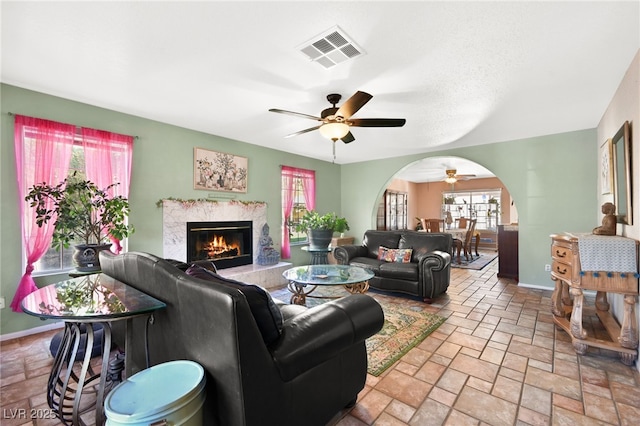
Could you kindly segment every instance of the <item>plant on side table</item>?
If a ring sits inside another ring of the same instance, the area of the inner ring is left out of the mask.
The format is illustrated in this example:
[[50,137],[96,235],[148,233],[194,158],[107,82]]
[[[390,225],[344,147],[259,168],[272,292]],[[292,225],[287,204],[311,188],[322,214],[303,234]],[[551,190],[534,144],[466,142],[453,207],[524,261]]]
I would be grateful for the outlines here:
[[350,229],[347,220],[343,217],[339,217],[333,212],[322,215],[314,210],[306,212],[302,217],[296,227],[296,232],[306,232],[309,237],[309,246],[313,249],[324,249],[328,247],[334,232],[341,233]]
[[100,270],[98,255],[100,250],[108,250],[111,246],[110,238],[121,240],[134,233],[134,227],[126,222],[130,210],[128,200],[121,196],[109,196],[109,189],[118,184],[113,184],[104,189],[100,189],[93,182],[81,178],[75,173],[56,185],[38,184],[31,187],[25,199],[36,212],[36,225],[41,226],[55,219],[52,240],[52,246],[57,249],[61,247],[67,248],[74,243],[75,251],[73,259],[79,272],[92,272]]

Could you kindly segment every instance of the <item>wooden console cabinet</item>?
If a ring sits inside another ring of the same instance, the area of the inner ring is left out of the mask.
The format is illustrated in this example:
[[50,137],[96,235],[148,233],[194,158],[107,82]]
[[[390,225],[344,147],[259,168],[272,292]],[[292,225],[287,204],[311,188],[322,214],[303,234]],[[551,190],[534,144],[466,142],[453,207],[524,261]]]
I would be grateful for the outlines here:
[[[552,298],[552,310],[554,323],[570,335],[575,352],[583,355],[590,346],[619,352],[623,363],[631,366],[638,357],[638,327],[635,310],[638,293],[638,282],[637,273],[620,274],[603,271],[591,271],[585,272],[581,270],[578,236],[567,233],[563,234],[552,234],[551,254],[552,260],[551,279],[556,282]],[[597,315],[613,341],[608,341],[589,336],[583,328],[582,319],[584,298],[583,290],[596,290],[595,310]],[[607,293],[624,294],[624,308],[622,324],[618,324],[609,311]],[[636,272],[637,270],[638,241],[635,241]]]
[[519,279],[519,272],[518,237],[518,225],[498,225],[498,272],[497,276],[500,278],[509,278],[518,281]]

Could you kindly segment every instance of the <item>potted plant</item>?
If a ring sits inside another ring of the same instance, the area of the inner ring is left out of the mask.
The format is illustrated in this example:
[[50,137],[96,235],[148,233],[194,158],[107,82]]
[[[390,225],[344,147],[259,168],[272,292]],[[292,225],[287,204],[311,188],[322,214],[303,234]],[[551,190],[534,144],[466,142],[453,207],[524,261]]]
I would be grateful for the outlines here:
[[36,225],[41,226],[55,219],[52,240],[52,246],[57,249],[61,247],[68,248],[72,243],[76,243],[73,259],[79,272],[92,272],[100,270],[98,254],[102,250],[108,250],[111,246],[110,238],[121,240],[134,233],[134,227],[125,223],[130,209],[128,200],[121,196],[110,196],[108,190],[116,184],[111,185],[104,189],[100,189],[91,181],[82,179],[75,173],[56,185],[38,184],[31,187],[25,199],[36,211]]
[[306,232],[309,237],[309,244],[311,249],[326,249],[329,245],[334,232],[342,233],[350,229],[347,220],[343,217],[339,217],[333,212],[322,215],[314,210],[306,211],[296,226],[296,231],[301,232]]

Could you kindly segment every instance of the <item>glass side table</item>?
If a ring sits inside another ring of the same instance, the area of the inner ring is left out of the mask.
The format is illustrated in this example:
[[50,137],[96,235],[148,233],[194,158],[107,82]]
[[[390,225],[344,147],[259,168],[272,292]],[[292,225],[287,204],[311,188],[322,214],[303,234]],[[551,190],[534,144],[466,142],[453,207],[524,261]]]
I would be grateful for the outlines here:
[[302,250],[310,253],[311,259],[311,265],[327,264],[329,263],[328,258],[328,253],[332,252],[332,248],[330,245],[329,247],[320,249],[312,248],[309,246],[303,246]]
[[[43,319],[63,320],[65,324],[62,340],[54,360],[47,387],[47,403],[65,425],[86,425],[80,416],[94,406],[94,401],[87,402],[89,394],[95,394],[95,424],[101,426],[105,423],[104,408],[104,400],[111,345],[111,322],[123,320],[127,321],[126,327],[125,348],[130,339],[131,321],[134,317],[146,315],[152,320],[153,312],[166,306],[164,303],[104,274],[95,274],[71,279],[46,286],[28,295],[22,302],[23,312]],[[104,338],[101,371],[95,373],[91,366],[91,349],[94,343],[94,335],[98,325],[102,326]],[[79,368],[73,368],[77,354],[84,349],[84,356]],[[81,346],[81,336],[86,333],[85,341]]]

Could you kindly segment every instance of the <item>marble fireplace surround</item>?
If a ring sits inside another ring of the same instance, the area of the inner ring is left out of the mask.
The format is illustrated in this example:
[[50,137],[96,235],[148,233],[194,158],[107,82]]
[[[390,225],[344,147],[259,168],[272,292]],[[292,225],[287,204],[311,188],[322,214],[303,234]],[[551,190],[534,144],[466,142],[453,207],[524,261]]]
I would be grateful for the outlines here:
[[291,267],[291,263],[281,262],[275,265],[257,265],[258,245],[263,225],[267,222],[267,203],[261,202],[219,201],[197,200],[176,200],[166,199],[162,201],[163,217],[163,257],[187,262],[187,247],[186,222],[223,221],[252,221],[253,243],[253,264],[219,270],[220,275],[242,281],[254,283],[269,288],[287,284],[282,276],[282,272]]

